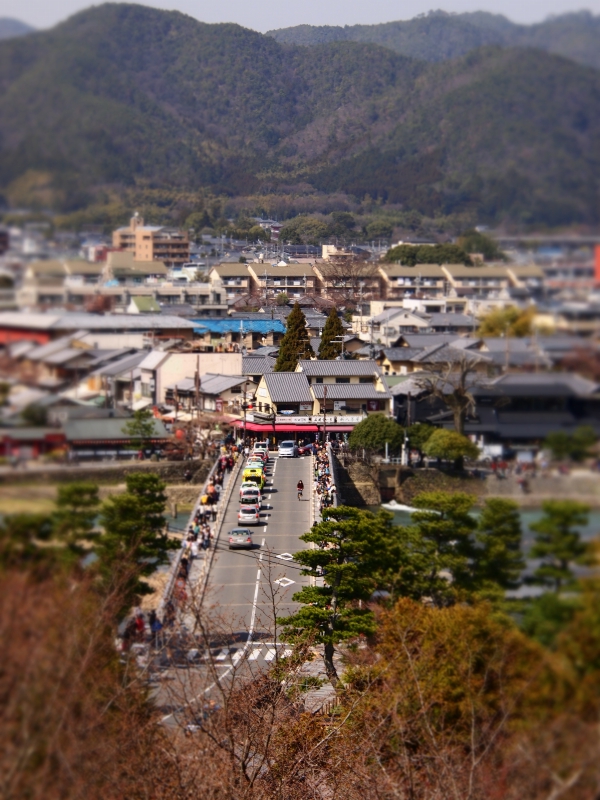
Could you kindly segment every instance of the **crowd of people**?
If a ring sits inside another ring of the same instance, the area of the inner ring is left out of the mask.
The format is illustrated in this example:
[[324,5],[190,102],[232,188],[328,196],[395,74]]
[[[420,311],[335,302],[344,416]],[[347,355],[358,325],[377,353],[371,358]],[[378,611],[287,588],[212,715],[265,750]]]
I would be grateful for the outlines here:
[[316,503],[320,514],[324,509],[333,505],[336,488],[331,474],[328,450],[326,447],[321,447],[315,452],[314,473],[314,489],[316,496]]

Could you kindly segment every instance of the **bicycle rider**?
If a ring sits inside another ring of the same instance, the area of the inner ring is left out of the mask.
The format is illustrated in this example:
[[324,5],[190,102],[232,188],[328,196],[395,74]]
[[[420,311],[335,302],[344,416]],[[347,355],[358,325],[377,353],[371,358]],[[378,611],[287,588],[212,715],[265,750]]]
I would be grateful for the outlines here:
[[303,488],[304,490],[304,485],[302,480],[299,480],[297,484],[298,500],[302,500]]

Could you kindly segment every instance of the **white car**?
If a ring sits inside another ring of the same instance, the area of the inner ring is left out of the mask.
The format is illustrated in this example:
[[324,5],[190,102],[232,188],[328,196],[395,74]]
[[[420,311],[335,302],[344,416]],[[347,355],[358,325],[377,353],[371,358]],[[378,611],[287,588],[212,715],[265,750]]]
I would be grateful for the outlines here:
[[280,457],[291,457],[293,458],[298,456],[298,449],[296,443],[293,441],[284,441],[279,444],[278,453]]

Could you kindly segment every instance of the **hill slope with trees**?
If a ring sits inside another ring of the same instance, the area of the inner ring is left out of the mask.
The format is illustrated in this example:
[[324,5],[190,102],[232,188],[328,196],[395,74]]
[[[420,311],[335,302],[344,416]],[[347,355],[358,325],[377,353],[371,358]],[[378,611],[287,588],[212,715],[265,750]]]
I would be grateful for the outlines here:
[[600,18],[587,11],[580,11],[549,18],[541,23],[530,25],[515,24],[503,16],[484,12],[452,14],[441,11],[433,11],[408,20],[369,25],[337,26],[320,26],[302,25],[270,31],[266,33],[281,43],[309,46],[340,41],[352,41],[377,44],[409,57],[435,62],[443,61],[461,56],[476,48],[488,45],[534,47],[569,58],[580,63],[600,68]]
[[359,201],[366,197],[430,215],[470,212],[481,221],[509,220],[557,225],[576,221],[594,223],[599,217],[600,72],[538,50],[485,47],[451,62],[429,65],[373,44],[335,42],[310,48],[278,44],[271,38],[232,24],[206,25],[184,15],[127,4],[105,4],[80,13],[55,28],[0,43],[0,194],[14,206],[32,205],[27,198],[35,196],[40,206],[69,211],[109,199],[128,187],[155,190],[197,191],[202,188],[231,196],[340,194]]

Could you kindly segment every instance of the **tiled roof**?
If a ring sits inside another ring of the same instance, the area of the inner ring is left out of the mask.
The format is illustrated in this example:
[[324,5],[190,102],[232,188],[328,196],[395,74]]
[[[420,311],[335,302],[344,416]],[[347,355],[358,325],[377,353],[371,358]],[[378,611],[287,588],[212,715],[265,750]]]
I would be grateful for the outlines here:
[[[123,430],[128,419],[105,418],[101,419],[70,420],[63,425],[67,441],[77,441],[128,440],[132,437]],[[169,435],[165,428],[164,424],[161,420],[153,419],[153,438],[167,439]]]
[[248,269],[246,264],[234,263],[224,263],[219,265],[218,265],[211,268],[210,272],[214,271],[221,277],[237,277],[249,279]]
[[564,397],[573,396],[580,397],[600,393],[600,385],[573,373],[508,373],[501,376],[488,386],[473,390],[478,394],[527,395]]
[[327,398],[336,400],[339,399],[386,399],[392,397],[389,391],[377,391],[374,384],[312,384],[311,389],[317,399],[322,399],[324,396],[324,390],[327,389]]
[[394,348],[383,349],[383,355],[390,361],[411,361],[423,352],[423,348],[401,347]]
[[200,377],[200,389],[203,394],[209,394],[217,396],[223,392],[244,383],[247,379],[245,376],[230,376],[207,373]]
[[298,371],[302,371],[307,377],[317,376],[321,377],[338,376],[350,377],[380,374],[380,368],[374,360],[343,360],[300,360],[298,364]]
[[441,344],[428,348],[413,358],[413,361],[420,363],[436,364],[440,364],[464,362],[468,363],[483,362],[488,362],[491,360],[480,353],[464,349],[455,348],[450,345],[445,345]]
[[265,356],[246,356],[242,358],[242,371],[244,375],[261,375],[273,372],[273,368],[276,362],[276,358]]
[[444,281],[445,277],[440,266],[436,264],[420,264],[413,267],[394,264],[380,264],[379,269],[386,273],[390,278],[401,277],[407,277],[416,278],[418,277],[437,278]]
[[[456,333],[417,333],[415,334],[401,334],[400,339],[410,347],[415,348],[425,348],[440,344],[449,344],[454,342],[458,337]],[[480,340],[468,338],[472,346],[476,345]]]
[[132,370],[138,367],[145,360],[148,355],[147,351],[140,351],[104,365],[90,374],[94,376],[102,376],[113,377]]
[[285,372],[279,372],[267,374],[264,377],[272,402],[276,403],[295,402],[312,402],[313,400],[306,375],[298,372],[291,373]]

